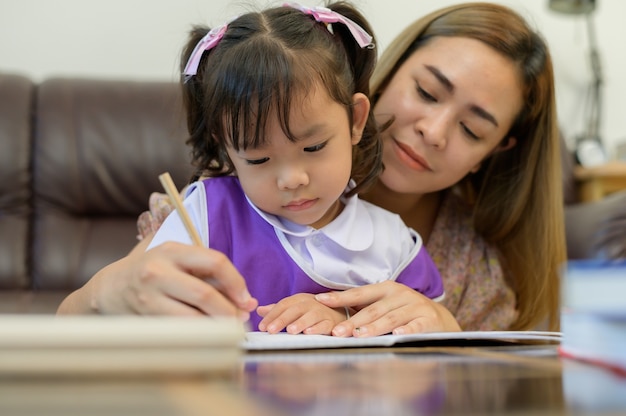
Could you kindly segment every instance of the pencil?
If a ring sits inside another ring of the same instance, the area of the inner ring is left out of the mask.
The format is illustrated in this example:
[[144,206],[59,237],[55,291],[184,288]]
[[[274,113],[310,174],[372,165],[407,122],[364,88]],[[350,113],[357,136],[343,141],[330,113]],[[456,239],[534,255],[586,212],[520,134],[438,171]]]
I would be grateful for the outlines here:
[[194,245],[199,246],[203,246],[202,242],[198,233],[191,221],[188,212],[184,207],[178,191],[168,171],[160,175],[159,175],[159,179],[166,192],[182,220],[187,232],[189,235]]

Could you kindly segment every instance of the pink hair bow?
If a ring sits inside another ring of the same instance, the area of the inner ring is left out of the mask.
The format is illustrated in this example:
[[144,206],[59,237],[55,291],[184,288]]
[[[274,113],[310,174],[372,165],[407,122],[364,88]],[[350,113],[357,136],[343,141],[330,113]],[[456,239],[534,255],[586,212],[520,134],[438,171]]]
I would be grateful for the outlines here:
[[203,53],[215,47],[222,38],[227,29],[229,22],[211,30],[197,43],[188,60],[182,73],[187,76],[191,76],[196,75],[199,64]]
[[295,3],[284,3],[283,6],[291,7],[297,9],[306,14],[313,16],[317,22],[330,23],[342,23],[347,27],[361,48],[373,48],[372,36],[368,33],[360,26],[357,23],[346,17],[325,7],[308,7]]
[[[308,7],[295,3],[285,3],[283,6],[294,8],[314,17],[316,21],[326,23],[342,23],[347,27],[361,48],[373,48],[372,37],[360,26],[357,23],[346,17],[325,7]],[[198,43],[194,48],[184,68],[183,73],[187,78],[196,75],[200,61],[204,52],[215,48],[224,35],[229,25],[234,19],[230,19],[228,22],[209,31]]]

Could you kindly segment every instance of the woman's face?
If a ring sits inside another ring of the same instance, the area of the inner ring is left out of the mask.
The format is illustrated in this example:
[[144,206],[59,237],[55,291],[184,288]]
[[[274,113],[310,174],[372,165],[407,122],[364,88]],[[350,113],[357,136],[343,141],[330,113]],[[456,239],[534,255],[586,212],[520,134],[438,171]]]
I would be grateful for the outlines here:
[[382,133],[384,145],[383,158],[385,169],[381,177],[383,184],[391,190],[402,193],[424,194],[445,189],[455,184],[470,172],[478,171],[482,159],[494,152],[504,150],[513,145],[515,140],[506,140],[505,136],[522,107],[521,81],[514,63],[480,41],[462,37],[435,37],[412,54],[397,71],[375,105],[374,113],[378,122],[382,124],[394,116],[396,121]]

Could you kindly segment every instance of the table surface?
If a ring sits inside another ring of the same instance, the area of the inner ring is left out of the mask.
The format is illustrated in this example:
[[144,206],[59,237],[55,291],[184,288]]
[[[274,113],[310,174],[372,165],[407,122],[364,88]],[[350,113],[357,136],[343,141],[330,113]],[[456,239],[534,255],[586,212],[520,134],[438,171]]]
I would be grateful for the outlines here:
[[[626,415],[626,379],[599,368],[560,358],[554,345],[543,346],[457,347],[449,346],[374,348],[253,353],[243,354],[232,371],[203,374],[130,374],[120,375],[108,374],[0,375],[0,415],[40,416],[71,415],[182,415],[272,416],[293,415],[492,415]],[[0,293],[0,313],[53,313],[65,293]]]
[[577,165],[574,170],[575,177],[579,180],[584,180],[592,178],[607,177],[622,177],[626,176],[626,161],[611,161],[602,165],[591,167],[584,167]]
[[442,346],[420,347],[407,347],[252,353],[244,354],[232,371],[200,375],[110,375],[0,376],[0,415],[151,415],[275,415],[485,415],[626,414],[626,380],[602,369],[559,358],[555,346],[497,347],[450,347]]
[[626,162],[622,161],[612,161],[604,165],[586,168],[578,165],[574,170],[574,175],[576,179],[578,188],[578,196],[581,202],[590,202],[597,201],[609,194],[626,189]]

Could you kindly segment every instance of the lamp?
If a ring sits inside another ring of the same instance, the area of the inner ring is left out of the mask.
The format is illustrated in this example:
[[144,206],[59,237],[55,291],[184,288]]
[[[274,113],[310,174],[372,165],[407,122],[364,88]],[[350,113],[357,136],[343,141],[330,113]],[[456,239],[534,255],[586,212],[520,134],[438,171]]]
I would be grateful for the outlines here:
[[587,14],[593,12],[595,8],[595,0],[549,0],[549,8],[554,11],[561,13],[572,14]]
[[588,108],[586,132],[576,140],[576,153],[579,163],[585,166],[589,166],[601,164],[606,162],[606,153],[599,132],[601,117],[601,97],[603,78],[600,60],[596,42],[595,29],[592,16],[595,9],[596,4],[595,0],[549,0],[549,8],[554,11],[572,15],[584,15],[587,23],[587,32],[589,44],[589,56],[593,78],[590,87],[590,102]]

